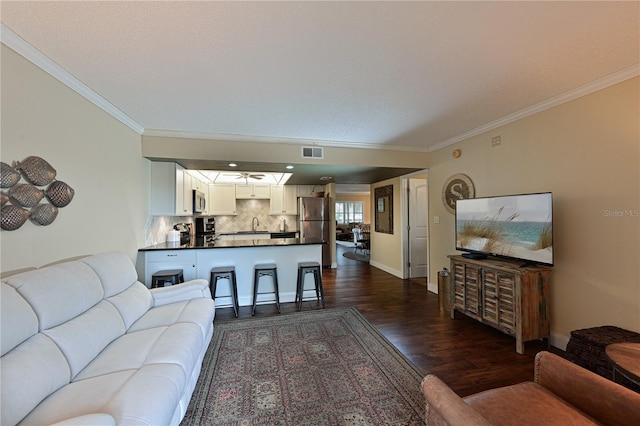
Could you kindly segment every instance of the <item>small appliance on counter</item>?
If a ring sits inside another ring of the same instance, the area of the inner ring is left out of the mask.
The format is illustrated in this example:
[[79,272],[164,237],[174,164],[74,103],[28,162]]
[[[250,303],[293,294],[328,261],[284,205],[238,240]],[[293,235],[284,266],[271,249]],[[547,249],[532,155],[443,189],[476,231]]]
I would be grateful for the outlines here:
[[[179,238],[178,243],[181,245],[191,244],[191,223],[179,223],[174,225],[174,231],[179,232]],[[171,233],[170,231],[169,237],[171,237]]]
[[180,241],[180,231],[174,230],[170,230],[167,236],[167,242],[170,243],[179,243]]

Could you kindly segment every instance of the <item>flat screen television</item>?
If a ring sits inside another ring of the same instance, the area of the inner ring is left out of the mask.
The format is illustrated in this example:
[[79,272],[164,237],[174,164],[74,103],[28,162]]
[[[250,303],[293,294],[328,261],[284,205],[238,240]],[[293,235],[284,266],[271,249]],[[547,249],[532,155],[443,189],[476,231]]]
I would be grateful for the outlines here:
[[543,193],[500,196],[457,200],[455,216],[456,236],[456,250],[465,252],[463,256],[477,258],[493,256],[522,261],[526,264],[539,264],[553,266],[554,262],[553,251],[553,223],[552,192]]

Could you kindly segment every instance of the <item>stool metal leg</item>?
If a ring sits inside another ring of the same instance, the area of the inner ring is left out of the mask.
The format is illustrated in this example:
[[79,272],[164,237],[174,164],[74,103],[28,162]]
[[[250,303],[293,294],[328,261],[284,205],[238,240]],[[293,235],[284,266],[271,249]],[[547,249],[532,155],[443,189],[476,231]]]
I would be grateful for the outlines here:
[[281,313],[279,298],[279,288],[278,283],[277,270],[274,270],[272,275],[274,284],[275,296],[276,302],[276,306],[279,314],[280,313]]
[[259,271],[254,269],[253,293],[253,297],[252,316],[256,315],[255,314],[256,306],[258,290],[259,278]]
[[316,276],[316,290],[318,293],[318,288],[321,302],[322,303],[322,307],[325,308],[325,303],[321,272],[318,267],[314,272]]
[[236,276],[235,272],[231,272],[231,279],[233,299],[235,316],[236,318],[238,317],[239,307],[237,284]]

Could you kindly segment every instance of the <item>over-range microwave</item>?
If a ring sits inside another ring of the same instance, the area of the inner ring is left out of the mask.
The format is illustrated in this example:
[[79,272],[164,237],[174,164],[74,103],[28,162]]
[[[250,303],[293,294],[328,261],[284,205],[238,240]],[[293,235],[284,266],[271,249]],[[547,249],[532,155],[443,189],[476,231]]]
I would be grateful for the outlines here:
[[206,211],[206,198],[204,192],[199,191],[197,190],[193,190],[193,213],[202,213]]

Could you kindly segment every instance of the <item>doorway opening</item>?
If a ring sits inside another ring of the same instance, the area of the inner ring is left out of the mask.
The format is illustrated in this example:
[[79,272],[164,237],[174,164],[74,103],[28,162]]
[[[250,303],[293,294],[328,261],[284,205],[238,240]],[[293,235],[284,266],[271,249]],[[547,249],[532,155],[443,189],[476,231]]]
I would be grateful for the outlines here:
[[403,211],[402,216],[406,224],[402,229],[404,267],[403,274],[405,278],[425,278],[428,284],[429,264],[429,246],[428,193],[428,183],[427,170],[406,176],[403,180]]

